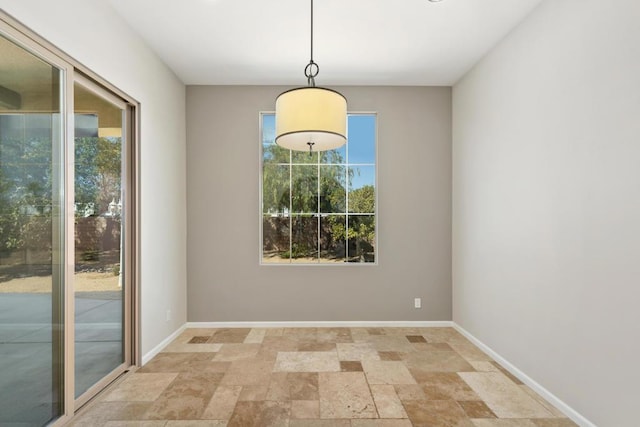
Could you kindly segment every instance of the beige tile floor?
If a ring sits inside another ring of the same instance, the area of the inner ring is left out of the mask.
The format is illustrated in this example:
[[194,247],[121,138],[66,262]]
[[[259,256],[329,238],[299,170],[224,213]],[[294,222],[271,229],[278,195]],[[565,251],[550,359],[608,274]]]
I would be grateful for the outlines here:
[[237,329],[188,329],[146,365],[113,386],[93,404],[80,413],[73,425],[104,427],[307,426],[391,427],[420,426],[443,427],[563,427],[576,425],[452,328],[303,328]]

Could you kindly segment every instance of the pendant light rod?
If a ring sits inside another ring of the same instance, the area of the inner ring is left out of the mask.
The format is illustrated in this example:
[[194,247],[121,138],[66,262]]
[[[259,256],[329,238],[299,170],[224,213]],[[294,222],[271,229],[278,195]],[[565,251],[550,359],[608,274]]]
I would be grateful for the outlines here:
[[313,20],[314,22],[313,15],[314,11],[313,4],[313,0],[309,0],[311,1],[311,11],[310,16],[311,14],[310,31],[310,62],[313,62]]
[[313,57],[313,20],[314,22],[313,13],[314,8],[313,5],[313,0],[310,0],[311,6],[311,11],[310,15],[311,19],[310,32],[310,60],[309,64],[305,68],[304,73],[307,78],[308,86],[311,87],[315,87],[315,78],[319,72],[319,68],[318,64],[314,62]]

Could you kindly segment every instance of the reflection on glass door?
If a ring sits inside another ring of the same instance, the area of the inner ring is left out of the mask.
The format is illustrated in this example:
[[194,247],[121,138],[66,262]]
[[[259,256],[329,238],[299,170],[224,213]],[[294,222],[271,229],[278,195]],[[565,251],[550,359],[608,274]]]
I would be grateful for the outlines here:
[[39,426],[59,417],[63,410],[63,288],[62,265],[64,229],[62,219],[63,193],[61,91],[63,72],[0,35],[0,425]]
[[87,82],[78,81],[74,88],[75,130],[74,140],[75,148],[75,271],[74,279],[75,297],[75,398],[79,397],[108,376],[124,369],[126,361],[124,308],[125,304],[124,255],[124,227],[123,169],[125,105]]

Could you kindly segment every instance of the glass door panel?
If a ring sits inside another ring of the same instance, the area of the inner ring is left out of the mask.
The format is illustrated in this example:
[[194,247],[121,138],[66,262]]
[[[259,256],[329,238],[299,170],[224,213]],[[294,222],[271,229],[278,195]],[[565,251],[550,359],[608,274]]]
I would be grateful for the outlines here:
[[0,425],[41,426],[63,414],[64,343],[63,304],[64,295],[63,266],[64,219],[63,210],[63,122],[61,112],[63,72],[4,37],[0,35]]
[[86,83],[75,82],[74,91],[75,131],[74,139],[75,151],[75,271],[74,279],[75,300],[75,397],[78,398],[115,371],[123,370],[126,362],[124,308],[125,304],[124,255],[124,234],[123,177],[124,129],[126,106],[111,98],[99,88]]

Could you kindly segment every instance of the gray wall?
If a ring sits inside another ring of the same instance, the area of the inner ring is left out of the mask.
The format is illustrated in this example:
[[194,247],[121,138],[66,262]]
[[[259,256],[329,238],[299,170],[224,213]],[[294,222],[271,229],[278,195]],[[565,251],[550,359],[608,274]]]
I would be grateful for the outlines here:
[[547,0],[454,88],[453,207],[453,256],[454,320],[598,426],[637,426],[640,397],[638,361],[640,353],[640,115],[640,4],[635,0]]
[[[188,321],[270,321],[451,320],[451,89],[416,87],[344,87],[340,89],[348,99],[350,111],[378,111],[378,164],[379,266],[259,266],[259,111],[273,111],[275,98],[285,87],[189,86],[187,90]],[[423,309],[413,309],[413,297],[423,298]]]

